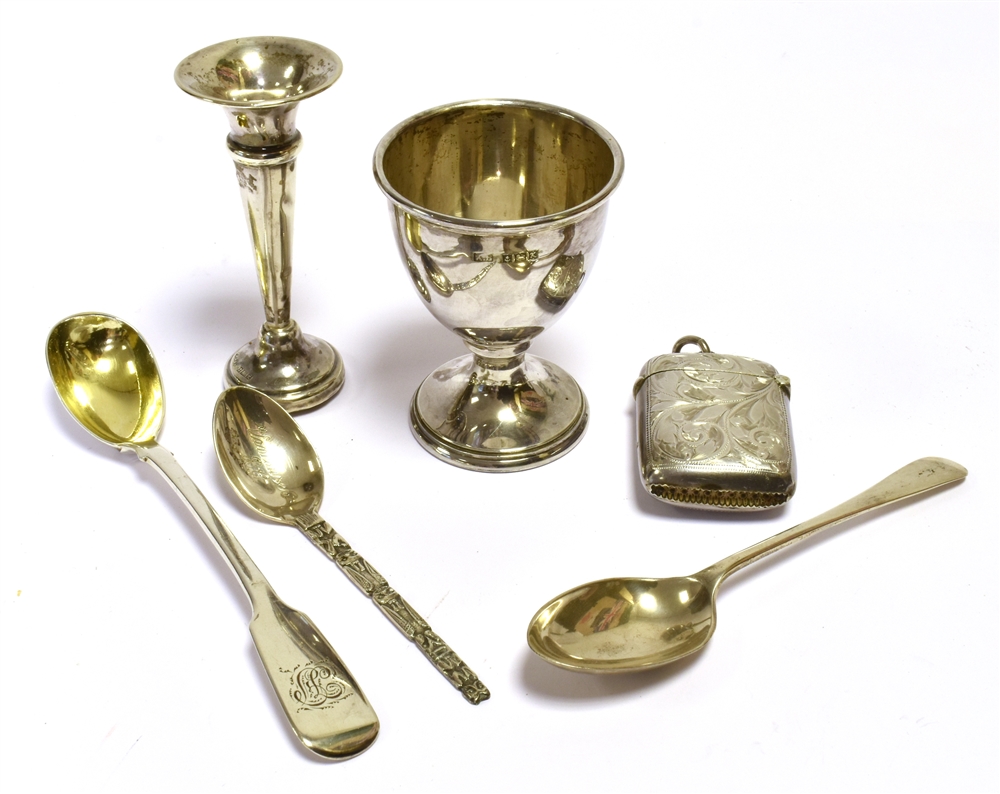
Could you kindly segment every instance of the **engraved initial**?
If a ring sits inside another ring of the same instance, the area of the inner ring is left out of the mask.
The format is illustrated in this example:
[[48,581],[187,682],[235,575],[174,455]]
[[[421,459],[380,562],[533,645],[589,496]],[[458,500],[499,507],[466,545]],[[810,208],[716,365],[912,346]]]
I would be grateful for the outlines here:
[[343,698],[349,693],[343,681],[338,678],[333,670],[325,664],[317,663],[311,663],[295,673],[292,678],[293,687],[290,691],[291,696],[305,708],[321,708],[332,702]]

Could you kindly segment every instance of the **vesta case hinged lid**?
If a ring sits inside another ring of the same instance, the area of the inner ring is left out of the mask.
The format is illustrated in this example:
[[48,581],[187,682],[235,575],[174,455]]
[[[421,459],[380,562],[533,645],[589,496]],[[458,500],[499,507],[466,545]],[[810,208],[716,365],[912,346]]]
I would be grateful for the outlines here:
[[[703,338],[688,336],[677,341],[671,354],[654,357],[645,364],[633,390],[637,405],[639,467],[646,489],[657,498],[685,506],[712,509],[761,509],[781,505],[795,493],[795,466],[788,410],[790,381],[769,364],[751,358],[713,353]],[[699,352],[681,353],[687,344],[698,344]]]

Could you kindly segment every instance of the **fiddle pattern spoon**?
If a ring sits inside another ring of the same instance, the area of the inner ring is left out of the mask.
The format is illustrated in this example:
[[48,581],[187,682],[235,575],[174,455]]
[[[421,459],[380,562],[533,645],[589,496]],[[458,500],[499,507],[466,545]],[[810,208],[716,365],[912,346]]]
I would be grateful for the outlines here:
[[304,746],[321,756],[337,759],[351,758],[370,746],[379,732],[379,720],[357,683],[331,645],[307,616],[283,603],[218,514],[168,450],[155,441],[164,415],[163,392],[157,365],[145,340],[130,325],[112,316],[92,313],[70,316],[53,327],[47,342],[47,362],[56,392],[71,415],[97,439],[123,450],[131,450],[165,477],[207,531],[245,589],[254,612],[249,628],[261,661],[291,727]]

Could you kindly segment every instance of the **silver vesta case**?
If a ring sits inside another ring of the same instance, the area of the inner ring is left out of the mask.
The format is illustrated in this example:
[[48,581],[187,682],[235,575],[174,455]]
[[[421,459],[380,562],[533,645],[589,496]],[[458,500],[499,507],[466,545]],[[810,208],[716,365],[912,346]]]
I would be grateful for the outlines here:
[[[677,341],[671,354],[654,357],[645,364],[633,390],[637,403],[638,459],[644,486],[652,496],[685,507],[730,510],[763,509],[782,505],[795,491],[795,465],[789,417],[790,381],[769,364],[750,358],[713,353],[703,339],[689,335]],[[680,352],[688,344],[699,345],[699,352]]]

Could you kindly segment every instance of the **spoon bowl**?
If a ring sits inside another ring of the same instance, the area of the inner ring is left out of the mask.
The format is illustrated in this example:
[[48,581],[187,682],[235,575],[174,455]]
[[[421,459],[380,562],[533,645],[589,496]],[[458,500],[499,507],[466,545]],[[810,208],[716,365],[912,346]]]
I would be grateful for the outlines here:
[[770,554],[798,542],[819,531],[876,508],[965,478],[966,468],[942,458],[924,458],[907,465],[868,490],[821,515],[740,551],[691,576],[661,579],[645,578],[618,578],[599,580],[568,590],[542,607],[530,622],[526,638],[530,648],[545,661],[565,669],[599,673],[635,671],[660,666],[699,651],[713,635],[716,621],[716,596],[721,583],[734,572]]
[[52,381],[63,404],[75,419],[94,436],[111,445],[144,444],[154,440],[162,423],[163,411],[163,392],[156,363],[146,343],[136,331],[119,319],[100,314],[80,314],[62,321],[54,327],[47,341],[47,360]]
[[708,641],[714,631],[715,619],[714,601],[710,586],[696,576],[665,579],[604,579],[570,590],[555,599],[535,616],[529,631],[529,646],[549,662],[568,669],[586,669],[596,672],[613,672],[619,670],[634,670],[658,666],[666,658],[675,660],[700,650]]
[[226,390],[217,401],[213,431],[218,460],[226,477],[239,497],[250,509],[267,518],[280,523],[290,523],[316,515],[322,503],[325,479],[320,459],[308,439],[288,413],[275,401],[248,387],[233,387]]

